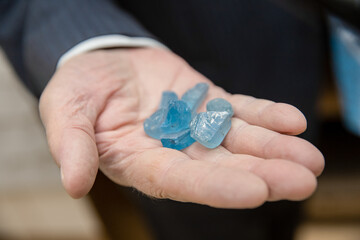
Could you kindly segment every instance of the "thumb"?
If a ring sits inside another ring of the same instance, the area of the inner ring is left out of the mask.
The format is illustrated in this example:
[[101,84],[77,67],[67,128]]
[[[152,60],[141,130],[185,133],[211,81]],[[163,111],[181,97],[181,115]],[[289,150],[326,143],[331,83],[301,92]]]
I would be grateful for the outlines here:
[[82,197],[88,193],[93,185],[95,180],[99,164],[98,153],[95,138],[93,122],[80,110],[72,106],[60,107],[48,98],[44,96],[40,101],[40,115],[46,130],[47,138],[51,154],[56,162],[60,167],[62,183],[65,189],[71,197],[76,198]]

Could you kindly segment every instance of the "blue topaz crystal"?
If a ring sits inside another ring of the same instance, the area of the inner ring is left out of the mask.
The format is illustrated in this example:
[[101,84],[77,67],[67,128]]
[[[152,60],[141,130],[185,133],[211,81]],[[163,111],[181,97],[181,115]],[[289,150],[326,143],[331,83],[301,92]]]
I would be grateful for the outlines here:
[[162,94],[161,103],[160,101],[159,109],[165,108],[169,108],[168,107],[171,101],[179,100],[178,99],[178,97],[176,93],[172,91],[164,91]]
[[234,113],[232,106],[229,102],[222,98],[217,98],[213,99],[207,103],[206,108],[207,111],[224,111],[228,112],[232,117]]
[[144,129],[147,135],[156,139],[161,139],[163,134],[175,133],[183,130],[190,127],[189,126],[191,119],[191,113],[189,108],[186,103],[180,100],[174,100],[176,101],[171,100],[166,108],[162,108],[158,110],[147,119],[145,120],[144,125]]
[[178,132],[184,129],[188,128],[191,121],[191,113],[189,108],[187,104],[183,101],[179,100],[169,102],[168,111],[165,119],[161,125],[161,131],[164,133],[173,133]]
[[201,104],[205,98],[209,87],[207,83],[200,83],[190,89],[183,95],[180,101],[175,92],[169,91],[163,92],[160,104],[159,109],[144,122],[144,129],[147,135],[156,139],[160,139],[164,147],[180,150],[186,148],[196,141],[209,148],[214,148],[221,144],[221,143],[230,129],[231,125],[231,118],[233,115],[233,110],[231,104],[224,99],[212,99],[207,105],[207,112],[196,114],[197,109]]
[[214,111],[207,111],[209,112],[204,112],[197,114],[195,118],[191,122],[190,126],[191,132],[191,137],[193,138],[201,144],[208,148],[214,148],[220,145],[223,140],[230,129],[231,125],[231,116],[229,112],[225,111],[220,112]]
[[195,142],[195,141],[190,135],[190,129],[188,128],[184,130],[182,130],[182,131],[170,134],[166,134],[162,136],[161,141],[164,147],[170,148],[178,150],[181,150],[189,146]]
[[182,100],[186,102],[190,108],[192,114],[194,115],[196,112],[198,108],[204,100],[208,91],[209,85],[206,83],[198,83],[192,88],[185,92],[181,99]]
[[160,139],[162,134],[163,134],[162,131],[161,126],[165,119],[168,111],[168,109],[159,109],[147,119],[146,119],[144,123],[144,127],[145,133],[151,137],[156,139]]

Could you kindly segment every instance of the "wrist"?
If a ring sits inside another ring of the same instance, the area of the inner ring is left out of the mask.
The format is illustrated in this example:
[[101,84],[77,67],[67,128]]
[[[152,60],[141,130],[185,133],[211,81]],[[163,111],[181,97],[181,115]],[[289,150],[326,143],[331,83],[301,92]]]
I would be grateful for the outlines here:
[[110,35],[100,36],[94,37],[81,42],[73,47],[61,56],[57,64],[57,68],[63,64],[70,59],[78,55],[95,50],[100,49],[130,47],[145,47],[160,48],[167,49],[167,47],[161,43],[156,40],[150,38],[142,37],[130,37],[123,35],[117,35]]

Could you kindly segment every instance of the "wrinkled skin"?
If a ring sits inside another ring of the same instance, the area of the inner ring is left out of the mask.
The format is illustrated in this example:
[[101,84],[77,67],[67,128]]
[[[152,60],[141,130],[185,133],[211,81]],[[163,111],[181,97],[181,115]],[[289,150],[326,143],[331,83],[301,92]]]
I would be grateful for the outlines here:
[[[122,49],[100,50],[80,55],[71,59],[58,69],[41,96],[40,105],[41,118],[45,126],[50,150],[55,161],[60,166],[63,185],[68,193],[75,198],[83,197],[92,187],[99,168],[108,177],[117,184],[133,187],[146,194],[156,198],[167,198],[179,201],[192,202],[223,208],[251,208],[259,206],[266,201],[274,201],[283,199],[301,200],[310,196],[316,188],[316,177],[323,171],[324,161],[322,154],[310,143],[294,136],[306,130],[306,121],[301,112],[291,105],[264,100],[242,95],[231,95],[215,85],[193,69],[183,60],[166,49]],[[143,121],[157,109],[163,90],[174,90],[179,96],[199,82],[206,82],[210,84],[209,93],[200,111],[204,111],[206,102],[214,98],[223,97],[233,104],[234,112],[231,129],[221,146],[215,149],[207,149],[197,143],[181,151],[163,148],[160,141],[148,137],[143,130]]]

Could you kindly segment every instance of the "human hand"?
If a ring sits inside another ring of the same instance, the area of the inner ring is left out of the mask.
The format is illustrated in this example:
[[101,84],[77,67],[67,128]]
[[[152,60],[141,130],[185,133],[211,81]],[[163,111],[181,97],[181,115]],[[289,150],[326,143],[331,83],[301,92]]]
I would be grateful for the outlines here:
[[[322,154],[310,143],[293,135],[303,132],[306,128],[306,120],[300,111],[290,105],[268,101],[242,95],[231,95],[213,84],[178,57],[169,51],[157,49],[114,49],[90,52],[73,58],[60,67],[47,86],[40,99],[40,114],[46,130],[50,150],[54,159],[61,169],[62,181],[67,192],[74,198],[82,197],[90,190],[94,182],[98,168],[115,183],[125,186],[131,186],[148,195],[158,198],[167,198],[179,201],[192,202],[225,208],[250,208],[259,206],[266,201],[274,201],[283,199],[300,200],[310,196],[316,187],[316,176],[323,171],[324,161]],[[235,115],[232,120],[232,126],[222,145],[214,149],[208,149],[196,143],[181,151],[163,148],[160,141],[148,137],[143,130],[143,123],[158,107],[162,91],[171,89],[180,96],[187,90],[200,82],[207,82],[210,86],[208,95],[199,111],[204,111],[206,102],[214,98],[221,97],[227,99],[233,106]]]

